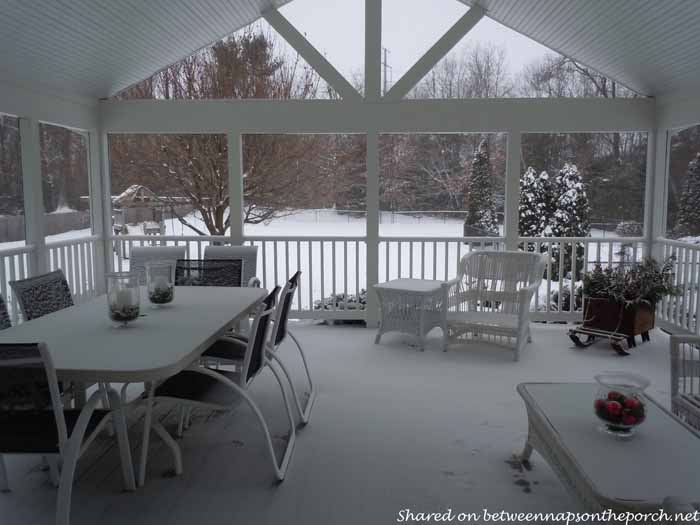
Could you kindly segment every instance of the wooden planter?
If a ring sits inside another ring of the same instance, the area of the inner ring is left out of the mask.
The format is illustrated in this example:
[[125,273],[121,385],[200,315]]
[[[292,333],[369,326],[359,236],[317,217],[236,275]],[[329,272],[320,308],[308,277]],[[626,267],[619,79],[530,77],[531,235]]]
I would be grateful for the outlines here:
[[608,299],[585,298],[583,308],[584,328],[620,334],[630,338],[639,335],[646,335],[655,325],[655,310],[645,304],[635,305],[626,307],[622,304]]
[[[643,343],[650,340],[649,331],[655,326],[655,309],[643,304],[626,307],[621,303],[607,299],[591,298],[584,298],[583,307],[584,321],[582,326],[568,330],[569,337],[577,347],[584,348],[594,343],[597,338],[606,339],[614,350],[621,355],[628,355],[628,350],[636,345],[635,336],[641,335]],[[588,336],[585,341],[581,339],[581,335]]]

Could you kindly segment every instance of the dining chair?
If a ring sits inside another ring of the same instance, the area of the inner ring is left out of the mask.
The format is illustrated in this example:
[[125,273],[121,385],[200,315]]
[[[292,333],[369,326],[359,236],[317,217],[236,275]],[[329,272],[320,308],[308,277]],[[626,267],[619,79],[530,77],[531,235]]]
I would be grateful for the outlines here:
[[191,259],[180,259],[176,261],[175,276],[175,286],[204,286],[241,287],[244,264],[242,259],[213,259],[209,260]]
[[126,424],[117,393],[111,389],[107,392],[116,409],[112,411],[98,409],[97,405],[101,400],[101,391],[94,392],[82,409],[66,409],[63,405],[56,374],[50,354],[44,343],[22,344],[21,343],[0,344],[0,491],[9,492],[9,484],[3,454],[37,454],[48,458],[53,481],[58,484],[56,519],[57,525],[69,525],[72,489],[77,461],[109,420],[115,424],[124,481],[127,490],[134,490],[135,484]]
[[204,250],[204,259],[240,259],[244,262],[242,281],[246,287],[260,287],[261,282],[257,275],[258,246],[225,246],[207,245]]
[[[301,271],[297,271],[288,281],[282,290],[277,306],[270,337],[267,343],[267,349],[270,360],[278,363],[290,386],[294,403],[303,425],[308,424],[317,392],[312,379],[306,356],[299,341],[290,330],[288,324],[289,314],[298,288]],[[248,342],[247,336],[240,334],[234,334],[220,337],[203,355],[206,361],[218,363],[240,363],[243,359]],[[278,350],[288,335],[296,345],[301,357],[309,387],[308,397],[305,406],[303,407],[287,367],[280,358]]]
[[0,330],[5,330],[3,329],[11,328],[11,322],[8,310],[7,305],[2,295],[0,295]]
[[129,256],[129,271],[139,273],[139,282],[144,285],[146,281],[146,262],[165,261],[174,263],[179,259],[185,259],[187,251],[186,246],[142,246],[131,248]]
[[70,288],[63,272],[59,269],[45,274],[20,280],[10,281],[10,285],[17,300],[24,320],[29,321],[74,305]]
[[[262,430],[277,479],[284,480],[294,448],[296,435],[294,422],[286,392],[281,378],[273,367],[269,367],[266,345],[279,287],[276,287],[262,302],[256,310],[252,328],[252,336],[248,342],[241,366],[236,366],[233,370],[209,368],[196,363],[150,390],[147,399],[147,414],[152,412],[152,404],[165,401],[186,405],[194,409],[204,409],[216,411],[231,411],[238,405],[241,398],[254,414]],[[248,392],[258,375],[267,368],[271,369],[280,388],[287,415],[290,430],[282,457],[279,461],[276,456],[269,428],[259,408]],[[151,417],[150,426],[161,436],[167,433],[160,422]],[[177,455],[175,470],[177,474],[182,472],[181,458]],[[145,472],[145,461],[141,467]]]

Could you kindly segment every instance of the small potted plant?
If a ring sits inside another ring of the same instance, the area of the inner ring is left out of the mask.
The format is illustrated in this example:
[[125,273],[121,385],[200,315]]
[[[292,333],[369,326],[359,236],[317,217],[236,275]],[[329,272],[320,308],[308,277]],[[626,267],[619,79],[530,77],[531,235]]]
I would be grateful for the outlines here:
[[584,301],[583,305],[584,319],[583,328],[625,337],[634,345],[634,337],[641,334],[644,341],[648,340],[648,332],[655,326],[655,311],[657,303],[665,296],[679,295],[680,291],[673,283],[673,268],[675,259],[672,255],[661,265],[652,258],[645,258],[642,262],[603,269],[600,264],[596,264],[594,270],[583,277],[583,289]]

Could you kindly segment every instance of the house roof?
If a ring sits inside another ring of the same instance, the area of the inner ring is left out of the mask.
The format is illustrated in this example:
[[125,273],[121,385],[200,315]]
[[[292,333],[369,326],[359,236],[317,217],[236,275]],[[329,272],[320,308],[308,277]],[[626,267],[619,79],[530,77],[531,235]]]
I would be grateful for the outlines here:
[[18,84],[43,86],[60,93],[95,98],[108,97],[225,36],[257,20],[264,9],[285,4],[290,0],[72,0],[59,2],[55,0],[3,1],[0,11],[0,77]]
[[700,88],[700,39],[697,34],[700,23],[700,1],[696,0],[460,0],[467,5],[478,4],[486,10],[489,17],[514,30],[617,81],[642,94],[658,96],[680,92],[687,93]]
[[[68,0],[33,0],[29,2],[3,2],[0,14],[0,76],[17,84],[44,86],[55,92],[93,98],[108,97],[258,19],[262,11],[272,6],[279,7],[291,0]],[[691,92],[700,88],[700,38],[696,35],[700,22],[700,0],[460,0],[468,5],[480,4],[491,18],[644,94],[661,95],[678,92]],[[431,2],[425,2],[425,9],[431,9]]]

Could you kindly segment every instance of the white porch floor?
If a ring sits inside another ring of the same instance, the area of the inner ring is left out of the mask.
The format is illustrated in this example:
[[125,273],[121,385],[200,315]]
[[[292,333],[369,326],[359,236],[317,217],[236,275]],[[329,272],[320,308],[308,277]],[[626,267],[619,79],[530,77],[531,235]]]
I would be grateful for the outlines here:
[[[526,433],[526,414],[514,386],[524,381],[592,381],[593,373],[610,368],[636,371],[652,379],[651,393],[667,406],[669,386],[668,337],[654,330],[651,343],[639,346],[632,356],[621,358],[603,343],[584,350],[573,349],[562,325],[533,325],[533,341],[516,364],[510,351],[481,342],[444,353],[439,350],[438,330],[423,353],[408,345],[409,337],[388,333],[380,345],[373,345],[374,330],[350,326],[320,326],[301,322],[294,331],[306,348],[319,391],[311,423],[298,432],[296,449],[286,481],[277,486],[259,432],[250,413],[242,405],[235,413],[209,418],[201,414],[182,440],[185,474],[179,478],[162,476],[171,467],[170,456],[157,438],[153,438],[147,485],[135,493],[123,493],[115,451],[94,452],[84,459],[73,497],[72,524],[184,525],[205,524],[395,524],[399,510],[409,508],[414,512],[502,510],[541,511],[581,510],[544,461],[535,453],[532,471],[520,471],[507,461],[522,448]],[[54,520],[55,493],[34,457],[8,456],[12,493],[0,495],[0,522],[4,525],[49,524]],[[253,391],[276,434],[284,433],[284,418],[271,375],[268,371]],[[281,349],[287,359],[297,361],[292,347]],[[596,424],[591,408],[591,425]]]

